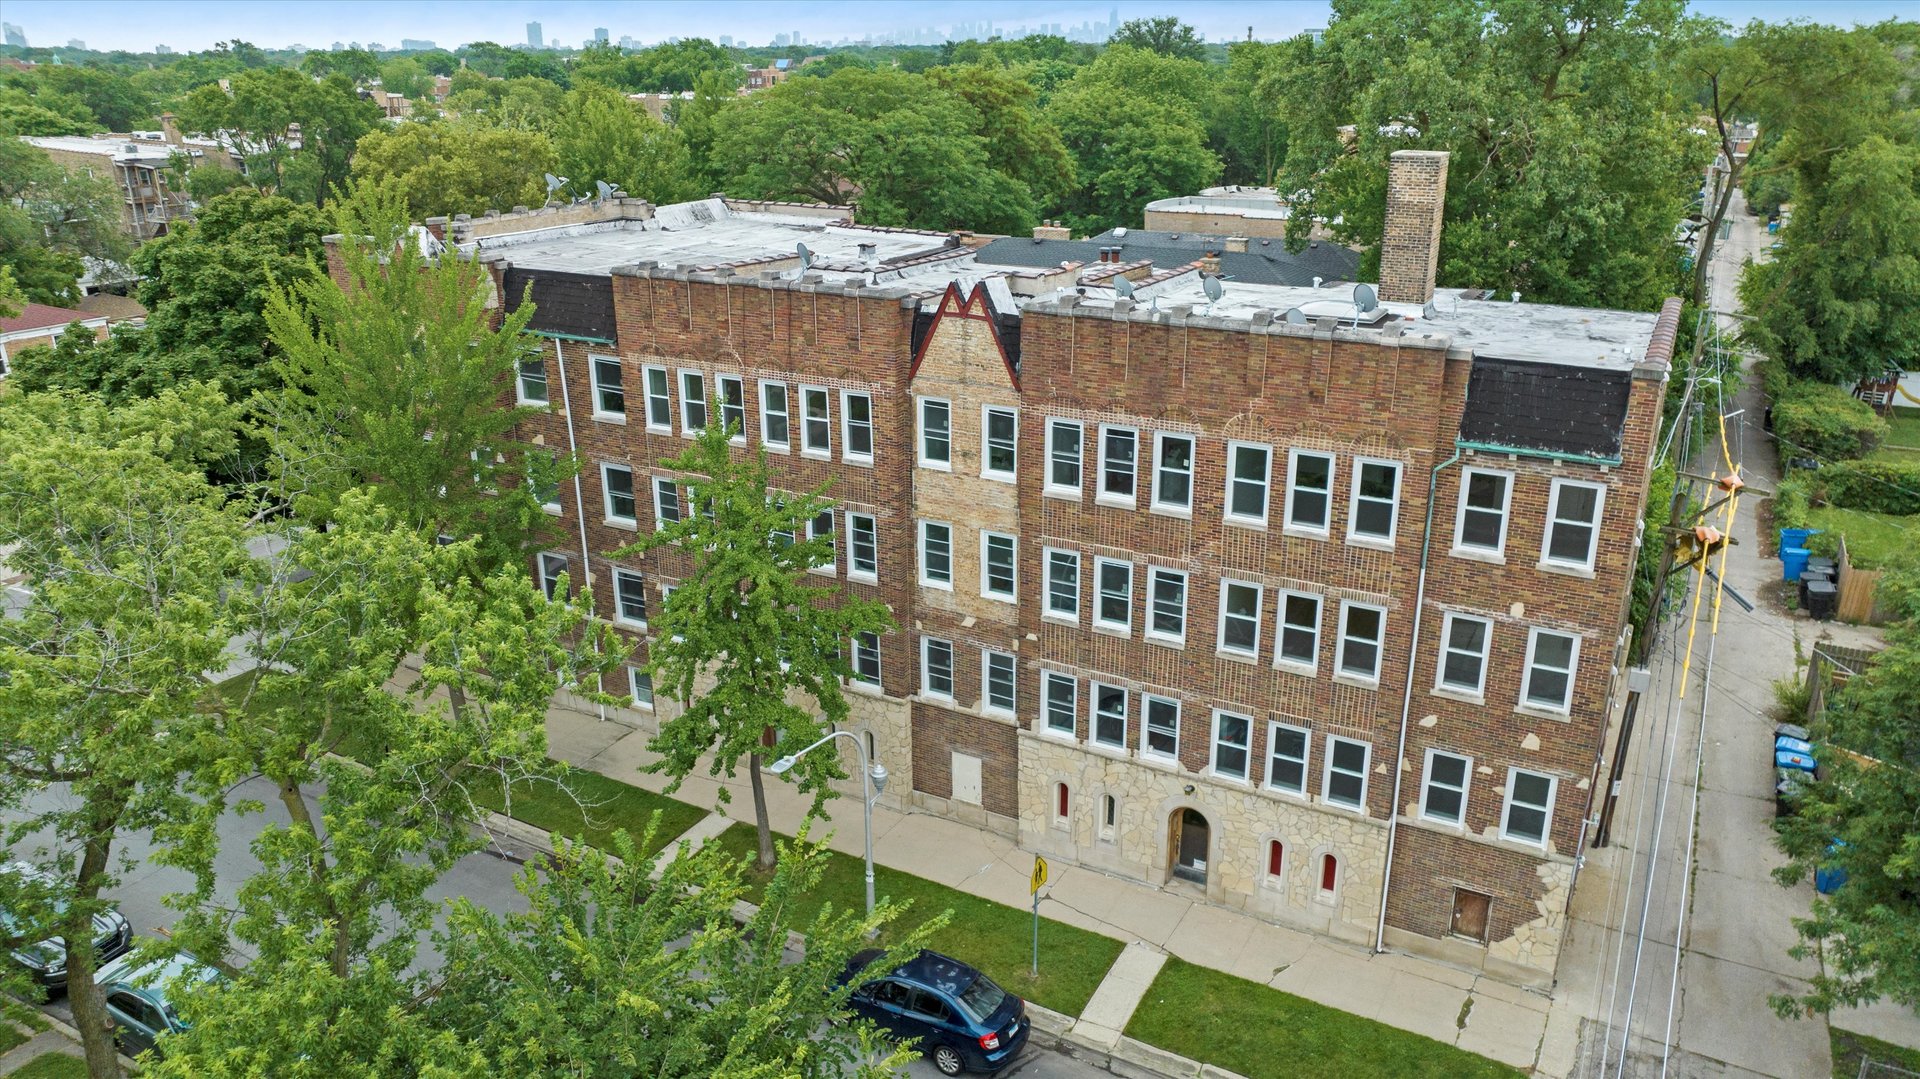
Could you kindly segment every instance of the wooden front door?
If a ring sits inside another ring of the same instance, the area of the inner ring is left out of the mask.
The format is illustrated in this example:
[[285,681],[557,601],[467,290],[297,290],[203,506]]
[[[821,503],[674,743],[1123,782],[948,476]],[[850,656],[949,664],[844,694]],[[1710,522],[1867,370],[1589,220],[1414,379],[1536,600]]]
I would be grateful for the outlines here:
[[1484,943],[1487,937],[1491,899],[1487,895],[1462,889],[1455,889],[1452,913],[1451,932],[1456,935]]

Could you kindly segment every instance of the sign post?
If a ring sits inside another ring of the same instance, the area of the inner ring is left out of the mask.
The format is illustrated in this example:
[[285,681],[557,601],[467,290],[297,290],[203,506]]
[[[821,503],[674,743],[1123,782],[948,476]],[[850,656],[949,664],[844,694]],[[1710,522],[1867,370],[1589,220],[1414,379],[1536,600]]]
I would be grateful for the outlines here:
[[1037,978],[1038,972],[1039,921],[1038,914],[1039,890],[1048,881],[1048,865],[1043,857],[1036,855],[1031,878],[1030,894],[1032,899],[1033,921],[1033,945],[1032,976]]

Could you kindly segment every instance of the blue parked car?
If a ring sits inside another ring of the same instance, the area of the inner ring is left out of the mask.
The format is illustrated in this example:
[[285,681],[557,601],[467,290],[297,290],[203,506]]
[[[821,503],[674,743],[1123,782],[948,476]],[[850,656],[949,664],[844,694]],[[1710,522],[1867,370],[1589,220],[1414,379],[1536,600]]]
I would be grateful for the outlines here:
[[96,972],[96,981],[102,988],[111,1031],[120,1050],[130,1056],[149,1050],[161,1055],[165,1037],[189,1029],[174,1007],[170,993],[174,986],[219,980],[219,973],[188,953],[182,952],[159,959],[134,952]]
[[958,960],[927,950],[891,972],[877,975],[867,968],[885,952],[871,948],[852,957],[839,980],[842,985],[858,983],[849,1001],[856,1013],[875,1022],[903,1042],[915,1042],[943,1075],[954,1076],[964,1071],[997,1072],[1012,1062],[1031,1033],[1023,1000],[999,987],[982,973]]

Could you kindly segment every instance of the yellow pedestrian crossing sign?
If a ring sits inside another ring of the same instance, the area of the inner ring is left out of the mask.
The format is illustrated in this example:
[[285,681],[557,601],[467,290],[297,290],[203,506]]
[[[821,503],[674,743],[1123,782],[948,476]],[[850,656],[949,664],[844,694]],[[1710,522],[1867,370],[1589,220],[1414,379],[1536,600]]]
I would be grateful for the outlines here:
[[1048,865],[1043,857],[1036,855],[1031,880],[1030,894],[1037,894],[1040,888],[1048,882]]

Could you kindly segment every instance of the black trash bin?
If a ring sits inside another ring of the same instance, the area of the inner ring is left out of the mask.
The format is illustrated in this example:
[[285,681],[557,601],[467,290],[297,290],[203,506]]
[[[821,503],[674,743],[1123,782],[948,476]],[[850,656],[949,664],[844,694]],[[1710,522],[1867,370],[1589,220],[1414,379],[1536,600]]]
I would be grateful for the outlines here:
[[1833,583],[1835,579],[1831,571],[1818,570],[1811,567],[1800,574],[1798,586],[1798,597],[1799,605],[1804,609],[1811,609],[1809,589],[1810,583],[1821,582]]
[[1821,572],[1826,574],[1831,578],[1837,578],[1837,563],[1831,558],[1820,556],[1810,556],[1807,562],[1807,572]]
[[1828,621],[1834,619],[1837,609],[1837,589],[1833,581],[1818,580],[1803,582],[1806,593],[1806,608],[1815,620]]

